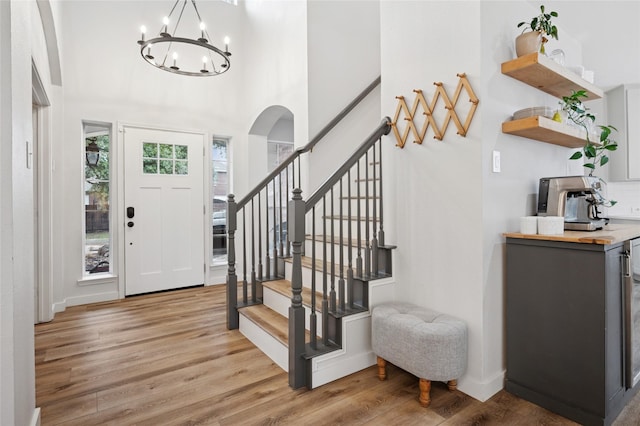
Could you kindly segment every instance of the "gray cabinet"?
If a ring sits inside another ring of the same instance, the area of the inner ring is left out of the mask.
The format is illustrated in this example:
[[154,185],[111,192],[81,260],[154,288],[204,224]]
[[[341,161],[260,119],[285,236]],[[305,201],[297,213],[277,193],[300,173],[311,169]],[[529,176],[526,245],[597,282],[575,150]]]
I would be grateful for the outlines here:
[[613,137],[618,143],[618,149],[610,153],[609,181],[640,180],[640,84],[630,84],[616,87],[606,92],[607,123],[617,128],[618,132]]
[[584,425],[609,425],[624,407],[627,391],[624,378],[623,288],[622,260],[624,249],[624,243],[605,245],[507,238],[506,289],[506,390]]

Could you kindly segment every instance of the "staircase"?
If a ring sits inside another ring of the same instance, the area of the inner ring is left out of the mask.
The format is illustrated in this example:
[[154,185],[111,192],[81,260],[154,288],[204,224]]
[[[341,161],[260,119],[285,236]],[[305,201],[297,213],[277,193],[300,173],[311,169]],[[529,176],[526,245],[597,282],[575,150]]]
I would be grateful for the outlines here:
[[[319,139],[315,138],[305,147],[297,151],[238,203],[231,194],[228,200],[228,224],[227,327],[233,330],[237,328],[277,364],[289,373],[289,383],[292,388],[306,387],[311,389],[375,364],[370,341],[370,308],[378,302],[393,299],[392,250],[396,247],[385,245],[383,208],[381,138],[390,131],[390,119],[384,118],[380,124],[358,148],[325,182],[319,189],[304,200],[300,188],[300,155],[308,152]],[[355,107],[352,102],[345,110]],[[342,118],[338,115],[333,125]]]

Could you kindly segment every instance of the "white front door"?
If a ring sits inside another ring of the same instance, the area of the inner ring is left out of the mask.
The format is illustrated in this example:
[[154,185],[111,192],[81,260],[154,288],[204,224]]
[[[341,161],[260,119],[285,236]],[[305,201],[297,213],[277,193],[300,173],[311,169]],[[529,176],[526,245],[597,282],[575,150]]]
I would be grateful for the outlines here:
[[125,295],[131,295],[204,284],[204,202],[203,189],[204,135],[198,134],[124,127],[125,245]]

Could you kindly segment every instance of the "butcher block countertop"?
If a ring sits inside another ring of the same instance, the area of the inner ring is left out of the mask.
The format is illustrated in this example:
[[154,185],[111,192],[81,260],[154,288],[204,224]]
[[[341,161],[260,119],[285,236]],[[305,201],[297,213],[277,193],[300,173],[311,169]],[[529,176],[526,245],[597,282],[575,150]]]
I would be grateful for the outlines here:
[[532,234],[508,233],[502,234],[508,238],[531,239],[536,240],[557,241],[577,243],[606,245],[618,243],[638,237],[640,237],[640,225],[614,224],[609,224],[602,230],[589,232],[587,231],[566,231],[561,235],[548,235]]

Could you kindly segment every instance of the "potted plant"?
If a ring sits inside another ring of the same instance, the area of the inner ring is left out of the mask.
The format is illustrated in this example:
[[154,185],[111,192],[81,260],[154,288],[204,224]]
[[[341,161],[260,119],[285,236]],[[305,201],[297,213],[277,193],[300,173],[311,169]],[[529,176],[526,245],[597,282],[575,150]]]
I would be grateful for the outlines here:
[[[517,26],[518,28],[523,27],[523,31],[516,39],[516,53],[518,57],[535,52],[545,53],[545,44],[548,40],[547,36],[558,39],[558,31],[556,26],[552,22],[552,17],[558,17],[558,13],[554,11],[545,14],[545,6],[541,4],[540,9],[541,13],[532,18],[530,22],[522,21]],[[530,31],[526,31],[528,28]]]
[[[609,125],[600,125],[596,126],[600,131],[599,138],[599,142],[592,142],[590,138],[590,133],[595,120],[595,116],[589,112],[589,109],[583,105],[582,99],[587,97],[586,91],[583,90],[579,91],[572,91],[571,96],[563,96],[561,103],[563,111],[565,111],[569,120],[586,131],[586,142],[582,149],[573,153],[569,159],[576,160],[584,158],[588,160],[582,165],[589,169],[589,176],[593,176],[594,171],[597,167],[606,165],[609,161],[608,152],[617,150],[617,142],[611,138],[612,131],[617,131],[616,127]],[[617,201],[602,199],[598,204],[608,207],[615,205]]]

